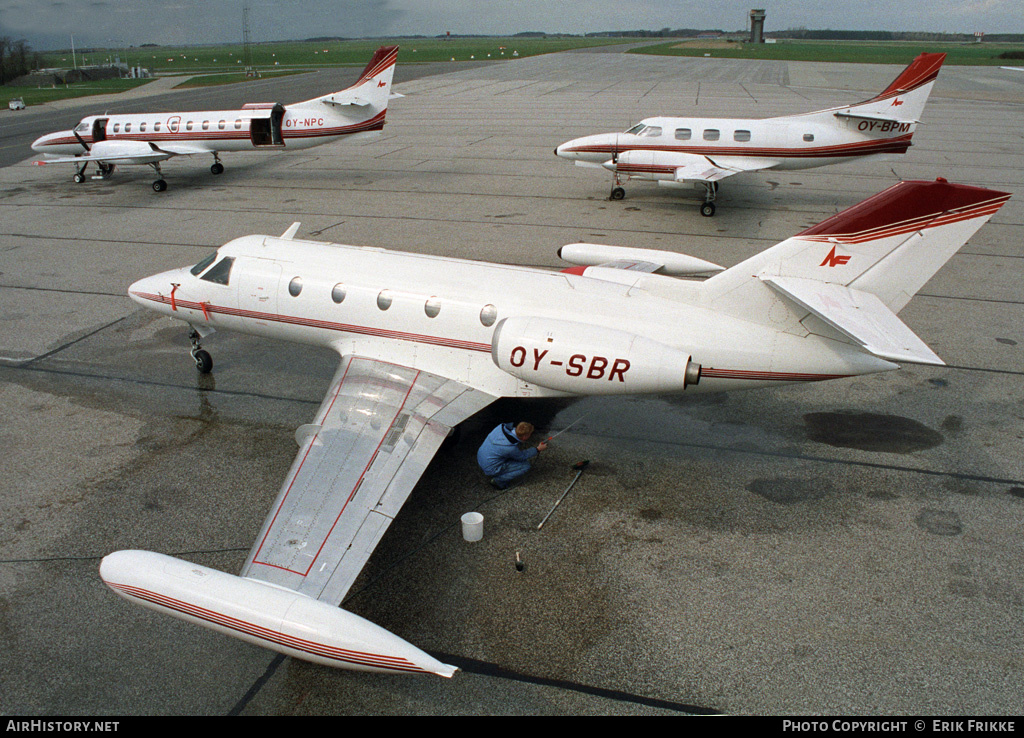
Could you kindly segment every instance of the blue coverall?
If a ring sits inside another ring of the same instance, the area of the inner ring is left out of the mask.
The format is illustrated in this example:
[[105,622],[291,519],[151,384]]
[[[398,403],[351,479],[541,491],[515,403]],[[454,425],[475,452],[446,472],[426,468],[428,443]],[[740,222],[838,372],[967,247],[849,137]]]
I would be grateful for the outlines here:
[[527,473],[531,467],[531,460],[540,454],[536,447],[532,447],[524,450],[519,448],[520,440],[516,435],[514,423],[505,423],[492,430],[478,450],[477,459],[480,467],[498,487],[504,489],[513,481]]

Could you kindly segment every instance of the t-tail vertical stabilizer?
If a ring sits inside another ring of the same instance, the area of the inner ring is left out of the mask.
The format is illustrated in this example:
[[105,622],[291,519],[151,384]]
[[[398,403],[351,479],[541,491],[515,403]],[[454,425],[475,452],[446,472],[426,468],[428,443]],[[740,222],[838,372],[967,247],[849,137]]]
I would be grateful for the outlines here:
[[872,121],[881,125],[885,123],[914,124],[920,121],[926,103],[946,55],[942,53],[922,53],[883,91],[869,100],[842,108],[834,112],[835,117],[857,119],[861,130],[868,130]]
[[940,179],[934,182],[904,181],[707,280],[702,286],[704,305],[753,322],[769,322],[779,330],[835,336],[833,330],[880,358],[901,362],[942,364],[941,360],[895,315],[1010,197],[1009,193],[953,183]]
[[289,109],[327,106],[334,113],[349,117],[355,116],[372,118],[376,125],[375,130],[383,129],[399,47],[395,46],[385,46],[379,48],[365,68],[357,82],[346,89],[288,106]]

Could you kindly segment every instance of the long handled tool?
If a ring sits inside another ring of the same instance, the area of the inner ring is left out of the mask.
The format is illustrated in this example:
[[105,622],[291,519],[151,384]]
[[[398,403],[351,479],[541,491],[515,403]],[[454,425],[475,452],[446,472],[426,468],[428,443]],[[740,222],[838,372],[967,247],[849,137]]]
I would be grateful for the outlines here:
[[577,471],[576,475],[548,513],[536,528],[540,530],[547,521],[581,476],[582,472],[589,464],[589,460],[585,460],[577,463],[571,467]]
[[571,429],[575,425],[585,418],[587,414],[585,414],[561,430],[548,437],[545,442],[548,442]]

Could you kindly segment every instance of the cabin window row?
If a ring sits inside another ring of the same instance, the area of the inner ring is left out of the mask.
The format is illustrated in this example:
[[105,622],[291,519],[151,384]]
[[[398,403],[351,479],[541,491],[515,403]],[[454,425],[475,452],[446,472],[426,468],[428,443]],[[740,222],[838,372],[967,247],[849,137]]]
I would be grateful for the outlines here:
[[[747,142],[751,141],[752,135],[750,130],[742,129],[733,130],[733,140],[737,142]],[[704,129],[702,132],[703,139],[709,141],[716,141],[721,139],[721,131],[718,129]],[[693,132],[691,128],[679,128],[675,130],[675,138],[678,140],[690,140],[693,136]],[[814,141],[814,134],[810,133],[804,133],[802,139],[806,142],[810,142]]]
[[[438,297],[432,295],[424,302],[424,311],[427,317],[434,318],[440,314],[442,303]],[[497,310],[494,305],[488,304],[482,309],[479,317],[481,324],[487,327],[493,325],[497,317]],[[388,290],[383,290],[378,293],[376,300],[377,307],[382,311],[388,310],[393,304],[393,294]],[[332,301],[337,304],[341,304],[347,296],[347,287],[342,283],[338,283],[332,288],[331,295]],[[302,278],[297,276],[289,282],[288,291],[292,297],[298,297],[302,290]]]
[[[209,130],[214,121],[206,120],[201,122],[189,120],[184,124],[185,131],[194,131],[198,125],[204,131]],[[113,124],[112,133],[131,133],[133,129],[133,122],[123,123],[118,122]],[[174,134],[179,131],[180,123],[167,123],[166,129]],[[230,121],[220,120],[215,122],[218,130],[227,130]],[[242,130],[244,122],[242,119],[236,119],[232,123],[234,130]],[[160,120],[152,124],[152,132],[160,132],[164,126]],[[143,133],[147,132],[149,123],[141,121],[138,125],[138,132]]]
[[[749,142],[752,136],[750,130],[742,129],[733,130],[733,140],[737,142]],[[710,128],[702,130],[702,139],[709,141],[716,141],[721,139],[721,130]],[[675,138],[678,140],[690,140],[693,136],[693,132],[691,128],[679,128],[675,130]]]

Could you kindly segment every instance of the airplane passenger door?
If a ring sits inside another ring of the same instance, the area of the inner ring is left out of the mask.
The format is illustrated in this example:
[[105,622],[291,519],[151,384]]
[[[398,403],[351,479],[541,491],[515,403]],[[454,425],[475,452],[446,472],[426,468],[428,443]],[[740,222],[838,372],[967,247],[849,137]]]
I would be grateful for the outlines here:
[[92,133],[93,142],[97,142],[106,140],[106,126],[109,119],[103,118],[99,119],[96,119],[93,124]]
[[284,113],[284,107],[278,102],[270,110],[268,114],[261,111],[250,119],[250,138],[254,147],[284,146],[282,133],[282,124]]
[[[278,290],[282,272],[281,266],[271,259],[247,258],[235,266],[240,266],[237,284],[239,309],[248,313],[247,317],[255,319],[262,325],[268,325],[278,314]],[[266,315],[266,320],[261,319]]]

